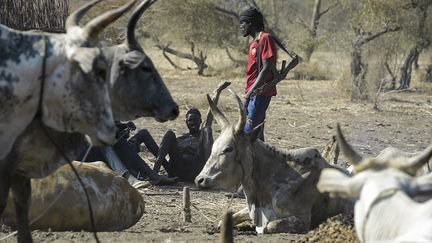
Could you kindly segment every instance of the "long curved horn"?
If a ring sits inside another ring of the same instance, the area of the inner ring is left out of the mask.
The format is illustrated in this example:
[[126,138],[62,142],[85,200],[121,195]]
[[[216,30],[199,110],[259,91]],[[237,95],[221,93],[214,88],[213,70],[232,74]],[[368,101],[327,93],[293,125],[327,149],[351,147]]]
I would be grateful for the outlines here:
[[116,9],[109,11],[98,17],[92,20],[87,24],[85,25],[84,29],[84,33],[86,33],[88,38],[94,38],[107,26],[119,18],[135,4],[137,0],[133,0],[131,1],[125,5]]
[[134,11],[132,15],[130,17],[128,21],[127,28],[127,33],[126,44],[131,48],[139,46],[138,42],[135,37],[135,31],[136,25],[140,17],[141,17],[145,10],[149,8],[156,0],[147,0],[143,2],[134,10]]
[[239,119],[236,125],[235,130],[237,132],[243,131],[245,126],[247,117],[245,107],[242,101],[238,95],[233,91],[230,89],[228,89],[228,90],[237,102],[239,107],[240,114],[239,115]]
[[362,160],[363,160],[362,156],[357,153],[346,141],[342,133],[339,123],[337,125],[337,136],[338,144],[340,147],[343,153],[350,163],[354,165],[355,166],[359,165]]
[[419,169],[425,164],[432,158],[432,145],[430,145],[427,149],[420,154],[414,157],[409,159],[408,162],[402,169],[413,175],[415,175],[418,169]]
[[66,20],[65,27],[66,31],[70,30],[73,27],[79,26],[79,23],[83,15],[95,5],[101,1],[103,0],[95,0],[81,7],[69,15]]
[[224,129],[229,126],[229,122],[228,120],[214,103],[210,96],[207,93],[207,98],[211,111],[212,112],[215,119],[222,129]]

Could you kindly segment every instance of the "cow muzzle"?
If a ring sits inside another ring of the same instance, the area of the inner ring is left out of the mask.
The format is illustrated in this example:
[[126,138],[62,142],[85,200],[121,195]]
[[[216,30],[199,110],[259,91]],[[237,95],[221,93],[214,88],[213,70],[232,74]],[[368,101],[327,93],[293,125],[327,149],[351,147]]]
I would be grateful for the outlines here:
[[104,132],[98,131],[95,138],[93,137],[91,138],[93,146],[103,146],[112,145],[116,142],[115,133],[115,129],[113,129],[112,132]]
[[212,187],[212,185],[211,187],[209,178],[204,176],[198,175],[195,179],[195,183],[198,188],[207,189],[213,188]]
[[171,103],[164,106],[166,107],[164,107],[160,109],[156,109],[154,113],[154,118],[155,116],[156,121],[161,122],[165,122],[169,120],[173,120],[177,118],[179,114],[179,110],[178,105],[174,102]]

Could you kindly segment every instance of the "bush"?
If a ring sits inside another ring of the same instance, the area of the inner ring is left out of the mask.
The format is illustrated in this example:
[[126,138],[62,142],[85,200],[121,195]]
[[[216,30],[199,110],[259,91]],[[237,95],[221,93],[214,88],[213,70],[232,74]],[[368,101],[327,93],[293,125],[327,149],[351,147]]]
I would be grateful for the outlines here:
[[292,71],[293,77],[293,79],[300,80],[329,80],[330,78],[329,76],[331,75],[327,70],[318,64],[316,63],[301,63]]

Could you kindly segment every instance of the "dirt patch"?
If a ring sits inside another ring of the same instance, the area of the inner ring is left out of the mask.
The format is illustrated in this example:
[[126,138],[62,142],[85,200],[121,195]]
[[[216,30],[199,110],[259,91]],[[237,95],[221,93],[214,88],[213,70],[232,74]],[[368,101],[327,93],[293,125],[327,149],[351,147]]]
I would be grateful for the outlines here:
[[[333,135],[336,123],[340,123],[349,142],[363,154],[372,156],[388,146],[394,146],[409,152],[419,151],[431,144],[432,111],[431,84],[414,84],[414,91],[409,92],[389,93],[380,98],[378,104],[379,110],[374,110],[371,102],[351,102],[340,98],[335,81],[307,81],[285,80],[278,87],[279,95],[272,99],[266,121],[266,142],[279,148],[288,149],[313,146],[322,151]],[[150,187],[144,193],[146,204],[146,211],[141,220],[134,226],[122,232],[98,232],[101,242],[217,242],[219,235],[215,227],[231,201],[225,196],[223,191],[199,191],[191,184],[180,184],[173,187]],[[205,99],[205,94],[210,92],[222,80],[217,77],[198,77],[193,73],[175,73],[169,70],[160,70],[162,75],[173,95],[179,104],[181,113],[177,120],[161,124],[151,119],[139,119],[135,121],[138,128],[147,128],[155,137],[156,141],[160,141],[164,133],[169,129],[181,135],[185,130],[184,115],[188,107],[195,106],[204,114],[208,106]],[[308,240],[315,242],[355,242],[355,235],[352,229],[352,222],[338,216],[329,220],[311,233],[298,235],[292,234],[257,235],[252,231],[235,231],[235,242],[304,242]],[[53,232],[33,231],[33,236],[36,242],[94,242],[92,234],[87,232]],[[192,214],[192,223],[183,223],[181,213],[182,187],[186,185],[191,186]],[[221,108],[231,122],[235,122],[238,117],[238,110],[234,100],[224,91],[220,100]],[[243,90],[244,79],[232,79],[232,89],[240,94]],[[246,206],[245,200],[234,198],[230,209],[238,210]],[[144,150],[140,155],[151,164],[154,160],[153,156]],[[0,239],[10,233],[10,229],[0,228]],[[214,136],[217,137],[220,131],[218,125],[214,124]],[[4,242],[16,242],[16,237],[10,237]]]

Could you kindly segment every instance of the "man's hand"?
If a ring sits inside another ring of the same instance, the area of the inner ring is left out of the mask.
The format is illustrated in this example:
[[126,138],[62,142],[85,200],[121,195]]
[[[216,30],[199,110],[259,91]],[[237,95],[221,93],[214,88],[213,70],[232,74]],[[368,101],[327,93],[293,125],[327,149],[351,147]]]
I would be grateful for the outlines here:
[[132,131],[136,130],[136,128],[135,124],[131,121],[129,121],[126,125],[128,129]]

